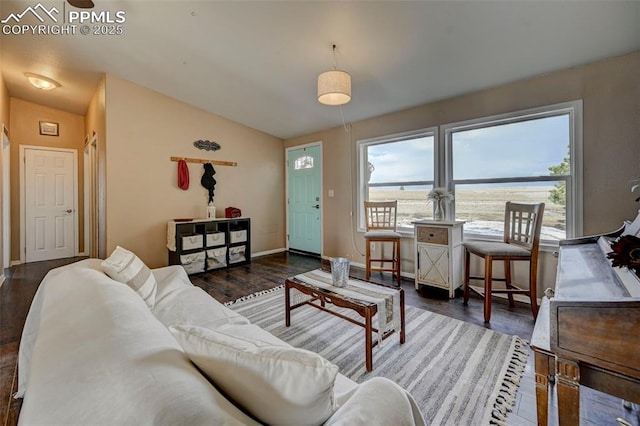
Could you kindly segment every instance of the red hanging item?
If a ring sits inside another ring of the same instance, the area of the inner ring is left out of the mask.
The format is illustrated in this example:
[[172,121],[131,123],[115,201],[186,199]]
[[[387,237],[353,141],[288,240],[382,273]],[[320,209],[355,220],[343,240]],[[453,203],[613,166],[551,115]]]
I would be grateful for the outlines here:
[[186,161],[182,159],[178,161],[178,185],[180,189],[185,190],[189,189],[189,170]]

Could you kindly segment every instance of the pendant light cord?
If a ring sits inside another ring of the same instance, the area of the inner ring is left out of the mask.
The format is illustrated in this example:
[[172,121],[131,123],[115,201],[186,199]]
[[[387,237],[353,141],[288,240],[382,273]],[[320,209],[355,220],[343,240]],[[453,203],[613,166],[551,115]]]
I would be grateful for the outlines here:
[[333,45],[333,69],[336,70],[337,70],[336,53],[336,47],[337,47],[334,43]]

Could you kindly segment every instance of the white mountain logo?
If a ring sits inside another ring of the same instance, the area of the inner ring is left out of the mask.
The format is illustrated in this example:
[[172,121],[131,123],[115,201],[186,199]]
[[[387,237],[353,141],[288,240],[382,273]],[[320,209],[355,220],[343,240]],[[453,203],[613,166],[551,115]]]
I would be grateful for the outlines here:
[[55,6],[48,10],[40,3],[33,7],[29,6],[22,13],[16,14],[12,13],[8,16],[4,20],[0,21],[2,24],[6,24],[13,19],[18,24],[22,18],[29,13],[35,16],[40,22],[44,23],[45,21],[43,15],[49,17],[52,21],[57,23],[57,19],[52,13],[58,14],[59,12]]

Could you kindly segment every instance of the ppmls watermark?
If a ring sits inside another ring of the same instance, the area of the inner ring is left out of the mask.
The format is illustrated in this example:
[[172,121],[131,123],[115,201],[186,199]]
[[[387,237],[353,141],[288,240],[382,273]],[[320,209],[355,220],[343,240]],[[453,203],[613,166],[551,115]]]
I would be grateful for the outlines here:
[[[63,2],[60,9],[55,6],[48,9],[40,3],[26,7],[21,13],[12,13],[0,21],[2,25],[2,34],[7,35],[73,35],[77,34],[86,35],[120,35],[124,33],[124,24],[126,20],[126,11],[119,10],[115,11],[73,10],[66,11],[66,3]],[[24,22],[30,18],[33,22],[34,17],[40,24],[28,24]]]

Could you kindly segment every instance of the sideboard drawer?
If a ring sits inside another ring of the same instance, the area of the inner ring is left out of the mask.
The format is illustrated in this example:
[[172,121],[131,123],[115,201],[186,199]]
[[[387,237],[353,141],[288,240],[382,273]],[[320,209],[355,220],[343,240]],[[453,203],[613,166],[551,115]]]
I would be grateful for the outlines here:
[[446,228],[435,227],[425,226],[417,226],[417,242],[420,242],[433,244],[448,245],[448,229]]
[[199,234],[194,235],[182,236],[182,250],[203,249],[203,236]]
[[226,244],[225,232],[214,232],[212,233],[207,233],[206,236],[206,246],[209,247],[224,245]]
[[245,242],[247,241],[247,231],[245,230],[239,230],[237,231],[230,231],[230,243],[232,244],[236,243]]

